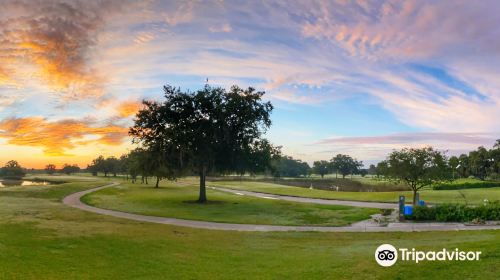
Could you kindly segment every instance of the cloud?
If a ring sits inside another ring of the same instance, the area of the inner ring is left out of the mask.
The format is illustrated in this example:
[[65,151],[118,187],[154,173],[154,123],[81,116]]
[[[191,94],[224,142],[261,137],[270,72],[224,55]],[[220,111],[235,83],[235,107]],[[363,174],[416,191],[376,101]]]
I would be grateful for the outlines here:
[[164,12],[164,19],[167,24],[171,26],[175,26],[179,24],[190,22],[193,18],[193,15],[194,1],[186,1],[177,6],[173,12]]
[[102,85],[105,79],[91,66],[91,60],[97,41],[97,36],[105,24],[104,15],[108,15],[114,11],[118,11],[121,6],[118,1],[106,0],[97,2],[77,1],[8,1],[0,4],[0,10],[3,10],[0,22],[0,61],[4,67],[0,72],[0,83],[6,84],[7,77],[19,84],[31,82],[33,78],[42,80],[51,90],[62,93],[65,99],[78,99],[84,97],[98,97],[103,93]]
[[97,143],[107,145],[121,145],[128,134],[128,128],[114,125],[98,126],[94,126],[89,121],[85,121],[69,119],[61,120],[52,122],[40,117],[29,117],[25,118],[13,118],[0,121],[0,138],[6,139],[8,144],[22,146],[41,147],[46,155],[57,156],[65,156],[67,151],[86,144]]
[[479,146],[482,145],[491,145],[496,140],[494,134],[482,133],[451,133],[429,132],[415,132],[413,133],[398,133],[389,135],[375,136],[345,137],[341,137],[329,138],[318,141],[317,144],[355,144],[353,145],[362,144],[413,144],[418,143],[423,144],[435,142],[441,142],[451,144],[470,144]]
[[[447,56],[470,55],[471,51],[500,54],[498,46],[500,42],[497,26],[497,17],[498,1],[482,1],[478,3],[467,1],[419,1],[415,0],[401,1],[390,1],[351,2],[346,5],[331,1],[315,3],[322,8],[310,9],[314,11],[314,16],[303,24],[302,31],[303,36],[328,40],[347,51],[350,55],[377,58],[427,58],[431,56]],[[452,8],[453,14],[449,15]]]
[[142,103],[137,101],[125,101],[121,103],[120,103],[116,108],[120,117],[124,118],[132,116],[136,114],[142,107]]
[[230,24],[228,23],[226,23],[221,26],[213,26],[209,28],[209,31],[214,33],[221,32],[228,33],[232,31],[232,28]]
[[135,43],[141,44],[146,43],[155,39],[156,35],[154,33],[150,32],[142,32],[138,33],[134,40]]

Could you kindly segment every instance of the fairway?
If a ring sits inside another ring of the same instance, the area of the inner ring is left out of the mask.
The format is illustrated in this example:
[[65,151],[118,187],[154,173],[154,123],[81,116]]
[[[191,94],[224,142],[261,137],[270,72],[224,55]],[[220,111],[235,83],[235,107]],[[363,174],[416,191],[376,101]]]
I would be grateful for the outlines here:
[[84,196],[82,200],[86,203],[96,207],[146,215],[179,218],[183,219],[233,223],[279,225],[343,226],[354,222],[369,219],[372,214],[380,213],[380,210],[343,206],[297,203],[261,198],[243,196],[210,190],[208,191],[209,203],[201,204],[195,202],[198,187],[184,181],[179,182],[162,182],[161,187],[157,189],[147,185],[123,183],[119,186],[106,189]]
[[[342,192],[318,190],[298,187],[293,187],[268,183],[245,181],[219,181],[210,183],[211,186],[217,186],[235,189],[249,190],[258,192],[305,197],[331,199],[362,201],[391,202],[397,202],[399,195],[405,195],[407,203],[412,200],[413,195],[410,191],[402,192]],[[441,190],[437,191],[431,190],[424,190],[420,191],[420,199],[432,204],[437,203],[457,203],[482,204],[485,199],[491,201],[500,200],[500,188],[479,188],[475,189],[451,190]]]
[[[326,233],[298,232],[280,233],[234,232],[203,230],[136,222],[84,212],[61,204],[62,197],[74,192],[94,187],[108,182],[89,181],[47,187],[13,188],[0,190],[0,263],[0,279],[121,279],[210,278],[225,279],[243,278],[250,279],[288,278],[292,279],[321,278],[351,279],[356,278],[370,279],[391,278],[417,279],[422,278],[443,279],[465,279],[481,275],[481,279],[494,279],[498,273],[498,265],[500,246],[500,231],[459,232],[371,233]],[[477,262],[446,262],[399,263],[391,268],[383,268],[377,265],[373,258],[374,248],[383,243],[390,243],[396,246],[423,249],[459,248],[463,250],[482,250],[482,259]]]

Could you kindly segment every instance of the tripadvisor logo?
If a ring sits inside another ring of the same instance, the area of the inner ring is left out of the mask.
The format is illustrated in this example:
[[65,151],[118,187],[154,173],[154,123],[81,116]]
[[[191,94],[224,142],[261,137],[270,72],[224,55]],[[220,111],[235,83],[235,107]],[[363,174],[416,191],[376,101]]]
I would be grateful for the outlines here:
[[399,256],[400,261],[414,262],[418,263],[422,261],[477,261],[480,259],[481,251],[461,251],[457,248],[451,250],[443,249],[439,251],[419,251],[414,248],[410,249],[402,248],[397,249],[393,246],[389,244],[382,244],[375,250],[375,259],[378,264],[382,266],[387,267],[394,265],[397,261]]

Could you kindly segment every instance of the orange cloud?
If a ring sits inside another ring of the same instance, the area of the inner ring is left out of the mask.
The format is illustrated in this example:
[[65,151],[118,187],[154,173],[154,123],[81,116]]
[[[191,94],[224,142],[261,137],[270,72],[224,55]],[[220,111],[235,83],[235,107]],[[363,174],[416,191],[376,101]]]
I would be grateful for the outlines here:
[[141,102],[133,101],[125,101],[118,105],[117,109],[119,116],[125,118],[134,115],[142,108],[142,104]]
[[0,122],[0,138],[7,138],[7,144],[35,147],[42,147],[45,154],[53,156],[62,156],[67,155],[66,151],[85,144],[96,143],[108,145],[121,145],[128,134],[128,129],[124,127],[114,125],[100,126],[93,126],[88,122],[68,119],[54,122],[50,122],[43,118],[37,117],[29,117],[25,118],[18,118],[6,119]]
[[111,9],[116,4],[108,0],[98,4],[80,2],[40,2],[35,5],[22,2],[8,1],[2,5],[18,12],[7,16],[4,20],[0,20],[0,63],[7,69],[13,69],[17,71],[0,71],[0,84],[12,83],[11,79],[22,85],[24,80],[33,77],[45,82],[46,86],[58,92],[62,92],[66,100],[78,98],[97,97],[103,94],[102,86],[104,78],[91,67],[91,59],[94,47],[97,43],[97,35],[104,25],[103,15]]

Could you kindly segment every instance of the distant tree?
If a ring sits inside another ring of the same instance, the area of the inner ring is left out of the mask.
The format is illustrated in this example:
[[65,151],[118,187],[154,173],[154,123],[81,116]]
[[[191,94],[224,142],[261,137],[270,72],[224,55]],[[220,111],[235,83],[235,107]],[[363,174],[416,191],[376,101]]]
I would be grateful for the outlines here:
[[455,156],[451,156],[448,161],[448,163],[452,171],[452,178],[455,179],[455,174],[458,167],[460,163],[460,162],[459,158]]
[[76,173],[80,171],[80,167],[79,166],[75,164],[75,165],[64,164],[63,169],[62,167],[61,172],[67,175],[72,175],[70,174]]
[[484,147],[480,147],[475,151],[473,151],[469,152],[469,170],[470,174],[482,180],[486,178],[491,163],[488,150],[487,151]]
[[368,173],[368,169],[359,169],[359,174],[363,177],[365,177]]
[[500,139],[498,139],[493,146],[493,148],[489,151],[490,159],[490,166],[489,175],[490,179],[496,179],[496,180],[500,179]]
[[48,164],[45,168],[45,172],[50,175],[53,175],[56,171],[56,166],[53,164]]
[[327,175],[330,171],[330,164],[328,161],[322,160],[321,161],[317,161],[313,162],[313,167],[312,169],[313,173],[320,175],[322,179],[326,173]]
[[376,167],[374,164],[370,164],[370,165],[367,171],[367,174],[371,175],[375,175],[377,174]]
[[296,160],[289,156],[281,156],[274,160],[272,164],[274,166],[274,170],[273,177],[294,177],[307,176],[311,167],[307,163],[300,160]]
[[[97,176],[98,174],[98,172],[104,172],[105,168],[105,158],[101,155],[92,161],[92,162],[87,168],[88,171],[92,173],[93,176]],[[106,174],[107,176],[107,173]]]
[[388,164],[388,162],[384,160],[384,161],[379,162],[376,167],[376,175],[377,177],[384,176],[387,174]]
[[387,157],[387,168],[385,171],[386,175],[393,180],[406,183],[413,192],[413,204],[416,205],[416,194],[420,189],[433,183],[449,179],[449,171],[445,155],[439,151],[435,150],[431,147],[421,148],[422,149],[406,148],[398,151],[394,151]]
[[26,172],[24,170],[17,161],[13,160],[11,160],[6,163],[4,167],[0,169],[0,177],[4,177],[10,179],[20,179],[25,176]]
[[114,174],[113,175],[115,178],[120,170],[120,161],[115,157],[109,157],[105,160],[104,165],[105,167],[103,171],[104,172],[106,177],[108,173]]
[[248,155],[255,152],[255,149],[261,146],[261,136],[271,124],[270,113],[273,108],[270,102],[262,102],[263,92],[257,92],[252,88],[244,89],[234,86],[228,91],[222,88],[214,88],[207,85],[202,89],[195,92],[183,92],[179,89],[169,86],[164,86],[164,93],[165,99],[163,103],[144,101],[145,108],[137,114],[134,125],[130,130],[130,135],[134,137],[134,142],[142,144],[144,148],[148,150],[163,151],[162,155],[169,164],[179,172],[190,169],[198,173],[200,178],[198,202],[206,202],[206,177],[209,172],[225,173],[230,171],[237,172],[254,166],[242,166],[237,163],[251,163]]
[[469,159],[467,155],[465,154],[461,154],[458,158],[459,165],[458,163],[457,167],[457,171],[460,177],[465,178],[467,178],[469,175]]
[[354,159],[348,155],[338,154],[333,158],[331,159],[330,164],[332,169],[335,170],[341,174],[343,178],[344,179],[346,175],[359,173],[359,170],[363,163]]

